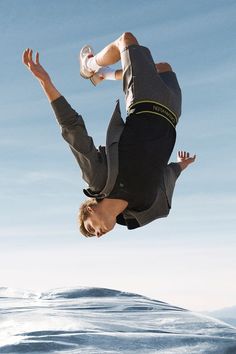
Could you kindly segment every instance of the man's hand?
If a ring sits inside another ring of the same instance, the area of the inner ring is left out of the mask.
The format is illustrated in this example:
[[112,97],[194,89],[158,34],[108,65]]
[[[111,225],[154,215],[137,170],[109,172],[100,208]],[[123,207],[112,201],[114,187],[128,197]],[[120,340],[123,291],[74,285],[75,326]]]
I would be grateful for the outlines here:
[[42,87],[44,91],[50,102],[54,101],[55,100],[61,96],[60,92],[56,89],[51,80],[49,75],[48,74],[39,62],[39,54],[38,52],[36,53],[35,62],[32,57],[33,51],[33,50],[28,48],[23,52],[23,56],[22,58],[23,62],[36,78],[39,80]]
[[181,170],[184,170],[187,166],[188,168],[188,165],[194,162],[196,158],[196,155],[190,156],[189,152],[183,151],[178,151],[177,157],[177,161],[179,164],[181,168]]
[[23,62],[36,78],[40,80],[42,82],[50,81],[50,78],[48,74],[39,62],[39,54],[37,51],[35,58],[35,62],[32,57],[33,53],[33,50],[28,48],[23,52],[23,56],[22,58]]

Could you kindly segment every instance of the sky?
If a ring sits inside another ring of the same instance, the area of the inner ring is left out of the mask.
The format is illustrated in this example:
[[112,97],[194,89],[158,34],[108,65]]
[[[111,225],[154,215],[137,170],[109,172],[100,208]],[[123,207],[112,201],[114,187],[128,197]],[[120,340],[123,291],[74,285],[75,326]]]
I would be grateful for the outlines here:
[[[186,0],[126,1],[42,0],[0,0],[0,26],[1,52],[0,79],[0,118],[1,122],[0,137],[0,286],[40,291],[57,287],[96,286],[134,292],[196,311],[206,311],[236,305],[236,221],[235,106],[236,54],[235,40],[236,24],[236,2],[229,0],[190,1]],[[81,178],[81,173],[68,147],[62,138],[52,110],[38,82],[23,65],[21,59],[23,50],[28,47],[40,53],[41,63],[49,73],[57,88],[83,117],[89,133],[94,139],[95,145],[104,145],[107,126],[118,97],[121,103],[123,118],[125,118],[125,108],[121,82],[104,82],[96,88],[79,76],[78,53],[83,45],[91,44],[97,52],[126,31],[132,32],[141,44],[149,47],[156,62],[168,61],[176,73],[182,90],[183,100],[183,110],[177,129],[177,141],[171,160],[175,162],[177,150],[186,150],[197,154],[197,161],[182,174],[176,186],[171,213],[168,218],[158,220],[144,227],[131,231],[118,225],[113,232],[101,238],[86,239],[79,234],[76,222],[76,216],[80,203],[85,199],[82,190],[86,185]]]

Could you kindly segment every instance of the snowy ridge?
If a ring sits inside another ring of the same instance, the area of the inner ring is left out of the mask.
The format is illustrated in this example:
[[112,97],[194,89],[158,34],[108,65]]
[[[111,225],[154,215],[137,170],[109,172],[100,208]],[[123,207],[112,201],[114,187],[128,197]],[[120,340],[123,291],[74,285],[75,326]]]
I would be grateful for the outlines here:
[[76,287],[78,288],[62,289],[56,289],[49,292],[43,293],[42,294],[42,298],[47,298],[45,297],[52,298],[63,298],[68,299],[72,298],[91,297],[110,297],[129,296],[134,297],[132,296],[143,297],[140,295],[134,294],[105,288],[83,287]]
[[206,312],[207,315],[218,319],[227,323],[231,325],[236,328],[236,306],[232,306],[230,307],[229,307],[217,310],[210,312]]
[[132,298],[132,302],[134,299],[141,300],[145,300],[146,302],[153,303],[158,306],[158,304],[162,307],[163,311],[166,305],[169,311],[171,309],[178,311],[184,311],[186,310],[179,307],[171,306],[164,302],[151,299],[141,295],[132,293],[126,292],[105,288],[76,287],[78,288],[62,289],[56,289],[52,291],[46,292],[41,294],[40,298],[49,300],[60,299],[71,299],[92,298],[110,298],[108,297],[117,298],[121,297],[124,298]]
[[0,288],[1,314],[0,331],[0,353],[14,354],[19,353],[52,353],[77,354],[129,353],[150,354],[154,353],[167,354],[236,354],[236,329],[220,321],[179,308],[160,301],[150,299],[140,295],[110,289],[77,287],[68,289],[57,289],[39,294],[35,294],[31,292],[4,288]]

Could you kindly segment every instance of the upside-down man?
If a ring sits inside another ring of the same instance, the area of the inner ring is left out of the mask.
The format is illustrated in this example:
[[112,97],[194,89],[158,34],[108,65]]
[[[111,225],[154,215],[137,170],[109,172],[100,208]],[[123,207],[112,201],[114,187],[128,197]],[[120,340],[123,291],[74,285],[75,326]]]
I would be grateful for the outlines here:
[[[87,45],[80,51],[80,70],[81,76],[92,81],[94,85],[105,79],[122,79],[127,113],[126,122],[122,118],[118,101],[110,121],[107,132],[106,146],[95,147],[92,139],[88,134],[82,117],[73,110],[66,100],[54,86],[49,76],[39,62],[39,56],[37,52],[35,62],[32,57],[32,50],[28,49],[24,51],[23,62],[40,82],[51,104],[62,130],[62,136],[68,143],[82,171],[83,178],[89,186],[84,192],[89,199],[82,204],[79,214],[80,232],[87,237],[95,236],[99,237],[112,230],[116,224],[126,225],[131,230],[147,224],[159,218],[165,217],[169,214],[175,183],[182,170],[195,161],[195,155],[191,157],[186,151],[178,151],[178,162],[167,164],[174,147],[176,138],[176,126],[181,113],[181,91],[175,74],[169,64],[165,63],[155,64],[148,48],[139,45],[136,38],[128,31],[95,55],[91,47]],[[119,61],[121,59],[122,69],[113,71],[109,66]]]

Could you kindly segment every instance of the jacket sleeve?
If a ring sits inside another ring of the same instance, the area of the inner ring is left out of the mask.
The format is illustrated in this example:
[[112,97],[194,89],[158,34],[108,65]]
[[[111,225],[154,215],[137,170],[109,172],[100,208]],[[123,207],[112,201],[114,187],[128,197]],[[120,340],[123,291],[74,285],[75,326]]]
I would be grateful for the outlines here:
[[62,132],[62,136],[69,145],[76,159],[80,166],[82,173],[82,177],[92,190],[98,191],[102,189],[106,182],[107,170],[107,165],[105,149],[101,147],[98,150],[94,145],[93,139],[88,135],[82,116],[77,113],[69,104],[62,95],[58,99],[54,100],[51,104]]
[[181,172],[181,168],[179,164],[177,163],[172,163],[168,164],[164,171],[164,182],[166,194],[169,206],[171,209],[171,203],[176,181],[179,176]]

